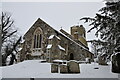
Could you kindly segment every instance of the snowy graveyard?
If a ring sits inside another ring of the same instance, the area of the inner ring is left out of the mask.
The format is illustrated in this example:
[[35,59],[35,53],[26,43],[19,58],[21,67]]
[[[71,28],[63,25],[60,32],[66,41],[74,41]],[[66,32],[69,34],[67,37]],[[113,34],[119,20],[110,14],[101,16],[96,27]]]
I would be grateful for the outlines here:
[[[51,73],[51,63],[41,63],[41,61],[39,60],[27,60],[22,62],[21,62],[17,64],[12,65],[10,66],[0,67],[0,69],[2,73],[0,73],[0,76],[2,76],[2,78],[118,78],[118,74],[114,73],[111,72],[111,64],[105,65],[107,66],[98,65],[97,63],[87,64],[79,64],[80,68],[80,73],[76,74],[65,74],[55,73]],[[99,69],[94,69],[97,68]]]

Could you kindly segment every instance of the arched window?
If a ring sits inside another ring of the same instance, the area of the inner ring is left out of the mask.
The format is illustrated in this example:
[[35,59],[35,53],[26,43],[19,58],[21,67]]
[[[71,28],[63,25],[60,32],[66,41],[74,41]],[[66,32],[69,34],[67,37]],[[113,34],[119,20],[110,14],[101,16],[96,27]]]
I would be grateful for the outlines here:
[[36,48],[36,35],[34,35],[34,48]]
[[33,48],[41,48],[42,46],[42,30],[39,28],[37,28],[34,33],[34,37],[33,41],[34,39]]

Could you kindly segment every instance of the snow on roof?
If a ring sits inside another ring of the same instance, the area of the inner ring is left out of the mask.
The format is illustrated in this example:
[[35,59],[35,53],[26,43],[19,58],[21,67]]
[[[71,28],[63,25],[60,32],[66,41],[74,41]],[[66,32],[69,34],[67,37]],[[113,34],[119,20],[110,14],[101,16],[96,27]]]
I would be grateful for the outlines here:
[[18,51],[21,51],[22,49],[23,48],[18,48]]
[[50,49],[52,46],[52,44],[48,44],[47,49]]
[[57,39],[62,40],[57,36],[56,35]]
[[59,49],[66,51],[65,50],[65,49],[59,45],[58,44]]
[[55,59],[57,60],[53,60],[53,62],[63,62],[63,60],[59,60]]
[[[73,42],[77,45],[81,47],[85,50],[90,52],[91,53],[90,51],[83,46],[79,44],[72,39],[67,36],[61,32],[58,31],[59,33],[68,39]],[[93,54],[93,53],[92,52],[92,54]]]
[[69,60],[71,61],[67,61],[69,62],[73,61],[74,62],[79,62],[76,60]]
[[51,37],[50,35],[48,39],[52,39],[54,36],[55,35],[51,35]]
[[61,64],[59,65],[63,65],[67,66],[67,64]]
[[58,39],[61,40],[58,36],[54,35],[51,35],[51,37],[50,35],[48,39],[52,39],[54,36]]
[[79,44],[72,39],[68,37],[64,34],[60,32],[60,33],[68,39],[76,44],[81,47],[88,51],[90,50],[88,50],[83,46]]
[[69,62],[66,60],[62,60],[57,59],[53,60],[53,62]]
[[21,42],[22,43],[26,42],[25,41],[24,38]]

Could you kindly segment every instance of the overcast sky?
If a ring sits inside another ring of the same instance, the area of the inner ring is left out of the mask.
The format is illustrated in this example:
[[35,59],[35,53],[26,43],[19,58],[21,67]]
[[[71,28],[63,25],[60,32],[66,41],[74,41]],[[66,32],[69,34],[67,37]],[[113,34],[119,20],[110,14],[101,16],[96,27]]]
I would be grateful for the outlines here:
[[[6,12],[10,12],[12,14],[12,18],[15,22],[15,26],[19,29],[19,33],[20,35],[24,35],[26,32],[33,24],[39,17],[51,26],[57,30],[60,30],[61,27],[68,32],[70,32],[70,28],[71,26],[79,24],[84,26],[86,30],[86,31],[91,28],[87,26],[89,25],[87,23],[86,25],[83,21],[79,21],[80,18],[87,16],[94,17],[96,13],[101,8],[105,5],[104,4],[101,0],[101,2],[58,2],[60,3],[56,2],[3,2],[2,5],[2,10]],[[88,33],[87,36],[87,40],[90,40],[95,38],[94,35],[94,30],[92,33]]]

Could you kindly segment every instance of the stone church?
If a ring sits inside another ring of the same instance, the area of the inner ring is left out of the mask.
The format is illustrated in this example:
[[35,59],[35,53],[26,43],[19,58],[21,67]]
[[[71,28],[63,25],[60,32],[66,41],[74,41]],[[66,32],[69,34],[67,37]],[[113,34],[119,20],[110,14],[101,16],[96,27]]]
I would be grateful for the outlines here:
[[74,26],[71,27],[71,34],[67,33],[66,31],[62,29],[59,31],[58,31],[53,28],[48,24],[39,18],[37,20],[32,26],[25,34],[23,37],[24,41],[21,43],[20,60],[21,61],[28,59],[43,59],[49,61],[47,62],[52,62],[54,60],[80,60],[84,61],[87,57],[88,58],[92,60],[93,60],[93,53],[90,52],[88,46],[86,39],[86,33],[85,29],[82,25]]

